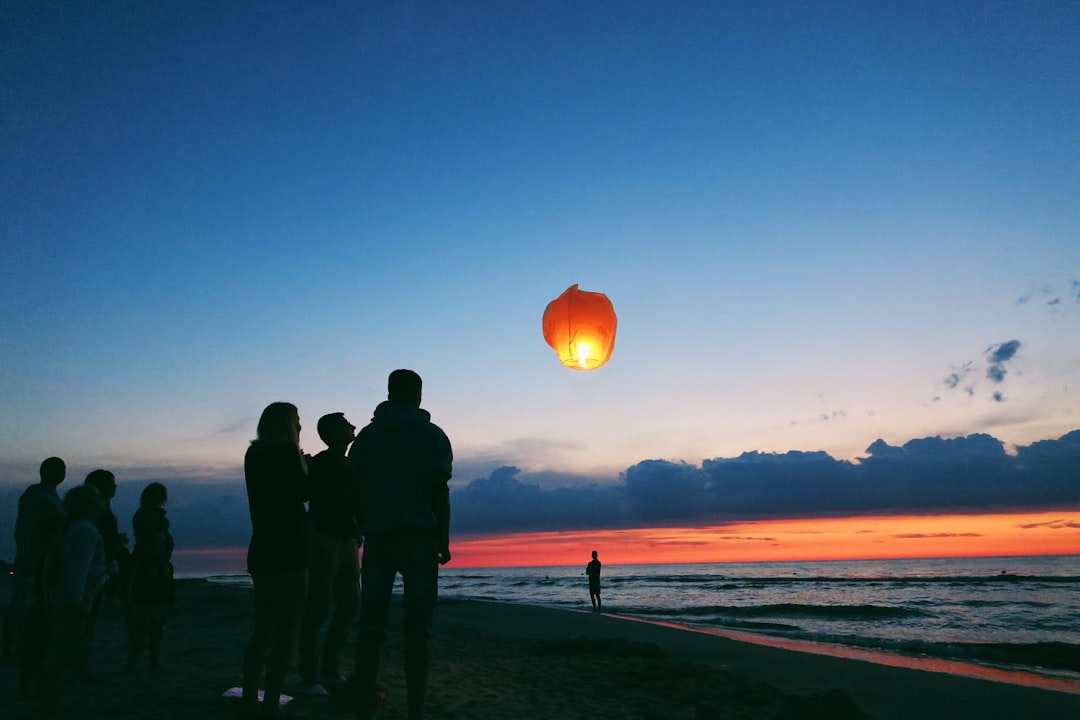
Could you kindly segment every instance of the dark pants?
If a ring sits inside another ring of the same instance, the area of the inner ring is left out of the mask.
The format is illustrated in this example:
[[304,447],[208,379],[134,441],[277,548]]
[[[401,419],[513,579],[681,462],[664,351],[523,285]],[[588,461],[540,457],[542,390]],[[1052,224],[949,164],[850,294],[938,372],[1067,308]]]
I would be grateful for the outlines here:
[[11,597],[3,619],[2,642],[2,657],[6,662],[15,659],[17,639],[20,633],[20,626],[30,604],[34,578],[20,563],[16,563],[16,567],[14,585]]
[[365,537],[361,575],[362,585],[360,620],[356,657],[356,687],[359,699],[358,719],[365,720],[370,716],[370,704],[378,671],[380,646],[385,636],[395,577],[399,572],[403,580],[404,600],[405,666],[409,720],[422,719],[428,672],[428,637],[437,594],[438,570],[436,537],[425,533]]
[[274,708],[278,705],[290,659],[297,627],[306,601],[308,573],[306,569],[272,573],[253,574],[255,626],[245,651],[243,673],[243,702],[246,709],[253,709],[258,703],[258,682],[265,660],[265,680],[264,707]]
[[319,630],[327,615],[331,598],[334,603],[334,611],[324,640],[321,663],[321,675],[332,676],[337,674],[340,649],[345,641],[359,604],[359,573],[357,538],[342,538],[325,535],[313,530],[311,538],[311,564],[307,600],[300,637],[299,650],[299,669],[305,685],[313,685],[318,682],[320,669],[316,661]]

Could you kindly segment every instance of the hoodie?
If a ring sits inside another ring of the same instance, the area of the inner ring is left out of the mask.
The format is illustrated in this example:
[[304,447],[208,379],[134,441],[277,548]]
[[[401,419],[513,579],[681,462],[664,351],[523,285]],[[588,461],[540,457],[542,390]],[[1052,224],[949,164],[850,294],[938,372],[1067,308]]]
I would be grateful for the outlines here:
[[438,535],[442,547],[448,547],[449,521],[449,495],[448,482],[452,474],[452,449],[446,434],[432,422],[427,411],[408,403],[385,401],[377,406],[372,421],[360,431],[349,452],[349,464],[357,486],[357,517],[363,535],[412,532],[430,532]]

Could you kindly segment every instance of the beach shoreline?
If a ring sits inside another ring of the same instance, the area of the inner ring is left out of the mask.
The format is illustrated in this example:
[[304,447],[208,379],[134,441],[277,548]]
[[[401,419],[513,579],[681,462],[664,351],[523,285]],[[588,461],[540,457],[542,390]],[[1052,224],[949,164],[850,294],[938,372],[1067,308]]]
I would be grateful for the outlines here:
[[[883,720],[951,718],[1080,717],[1080,694],[810,652],[638,619],[521,604],[447,598],[439,601],[432,633],[432,665],[428,707],[431,720],[494,720],[498,718],[589,718],[593,720],[661,720],[693,718],[698,707],[710,703],[719,718],[851,717]],[[59,717],[178,719],[198,716],[203,720],[234,717],[235,704],[221,696],[239,683],[242,651],[251,627],[251,589],[196,580],[178,581],[179,611],[166,628],[162,654],[165,670],[155,674],[141,667],[130,673],[122,670],[126,638],[119,605],[106,602],[99,624],[93,652],[98,682],[78,683],[69,675],[62,691]],[[400,630],[400,609],[395,607],[380,676],[390,689],[384,720],[404,719],[403,641]],[[13,720],[37,717],[34,703],[13,701],[17,669],[0,667],[0,715]],[[298,696],[291,706],[311,720],[349,717],[333,698]],[[341,663],[344,670],[352,667],[353,634]],[[300,680],[292,674],[285,692],[297,693]],[[12,582],[0,582],[5,607]]]

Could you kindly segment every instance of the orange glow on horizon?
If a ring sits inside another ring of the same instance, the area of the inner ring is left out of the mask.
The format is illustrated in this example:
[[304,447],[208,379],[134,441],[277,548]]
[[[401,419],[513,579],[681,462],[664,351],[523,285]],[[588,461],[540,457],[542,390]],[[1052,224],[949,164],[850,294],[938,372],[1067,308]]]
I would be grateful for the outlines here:
[[505,567],[585,565],[592,550],[597,549],[603,562],[618,564],[796,561],[1080,554],[1080,510],[979,515],[885,516],[739,521],[698,528],[650,528],[611,530],[516,533],[484,537],[451,539],[452,567]]

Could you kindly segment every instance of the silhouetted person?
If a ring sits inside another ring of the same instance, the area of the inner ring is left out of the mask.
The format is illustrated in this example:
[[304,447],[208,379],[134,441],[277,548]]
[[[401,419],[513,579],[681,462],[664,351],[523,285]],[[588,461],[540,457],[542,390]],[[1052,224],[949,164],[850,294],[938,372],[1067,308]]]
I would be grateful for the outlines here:
[[592,560],[586,565],[586,573],[588,577],[590,599],[594,612],[598,613],[602,611],[601,600],[600,575],[601,573],[601,563],[598,558],[598,553],[594,550],[592,553]]
[[258,682],[265,665],[265,689],[262,713],[265,718],[280,715],[279,702],[293,646],[294,636],[306,602],[309,563],[307,513],[304,504],[308,498],[306,461],[299,447],[300,423],[296,406],[278,401],[266,407],[259,420],[256,440],[250,445],[245,457],[245,477],[252,528],[247,560],[254,587],[254,628],[244,654],[242,701],[242,715],[258,712]]
[[88,618],[84,637],[85,643],[78,662],[77,675],[81,680],[93,680],[94,676],[90,669],[90,655],[101,605],[109,584],[118,582],[119,574],[119,557],[128,538],[119,532],[119,522],[111,507],[111,500],[115,497],[117,490],[115,475],[108,470],[98,469],[87,474],[84,484],[91,485],[97,489],[102,500],[102,510],[94,522],[103,539],[105,563],[108,574],[107,584],[94,598]]
[[95,522],[103,507],[103,500],[94,486],[85,484],[73,488],[66,493],[63,503],[68,519],[66,528],[58,547],[47,556],[43,565],[43,574],[47,588],[50,613],[50,635],[47,654],[42,668],[39,687],[42,711],[46,716],[55,710],[58,684],[65,666],[79,662],[84,647],[88,621],[94,599],[108,578],[104,557],[104,543]]
[[[355,491],[346,464],[346,451],[355,438],[355,427],[340,412],[324,415],[317,424],[318,433],[328,448],[309,461],[309,522],[311,526],[309,583],[307,601],[299,642],[299,668],[307,694],[326,694],[319,677],[329,682],[340,682],[338,663],[339,652],[347,636],[359,603],[358,529],[354,516]],[[334,611],[327,629],[320,664],[316,661],[319,629],[326,617],[332,595]]]
[[129,598],[127,611],[128,637],[127,669],[133,669],[144,645],[148,645],[150,669],[160,670],[160,648],[165,622],[176,606],[176,596],[171,557],[175,543],[170,531],[170,522],[166,515],[167,489],[163,484],[155,482],[147,485],[140,495],[140,506],[133,515],[132,524],[135,540],[129,579]]
[[11,598],[3,622],[2,658],[5,663],[15,660],[16,642],[24,616],[29,608],[35,577],[40,570],[43,554],[62,530],[65,516],[62,503],[56,488],[64,481],[66,474],[66,465],[59,457],[50,457],[42,462],[39,468],[39,483],[29,486],[19,498],[14,535],[16,550],[14,565],[15,580]]
[[411,370],[393,370],[388,379],[388,400],[377,405],[372,422],[360,431],[349,453],[349,464],[358,486],[357,514],[363,539],[362,596],[356,658],[355,688],[359,698],[358,719],[370,718],[370,706],[378,670],[380,646],[385,635],[394,580],[400,572],[404,586],[405,669],[409,720],[422,719],[428,672],[428,636],[437,593],[438,565],[450,561],[449,536],[450,505],[448,483],[452,473],[452,449],[446,434],[430,420],[430,413],[420,408],[423,384],[419,375]]

